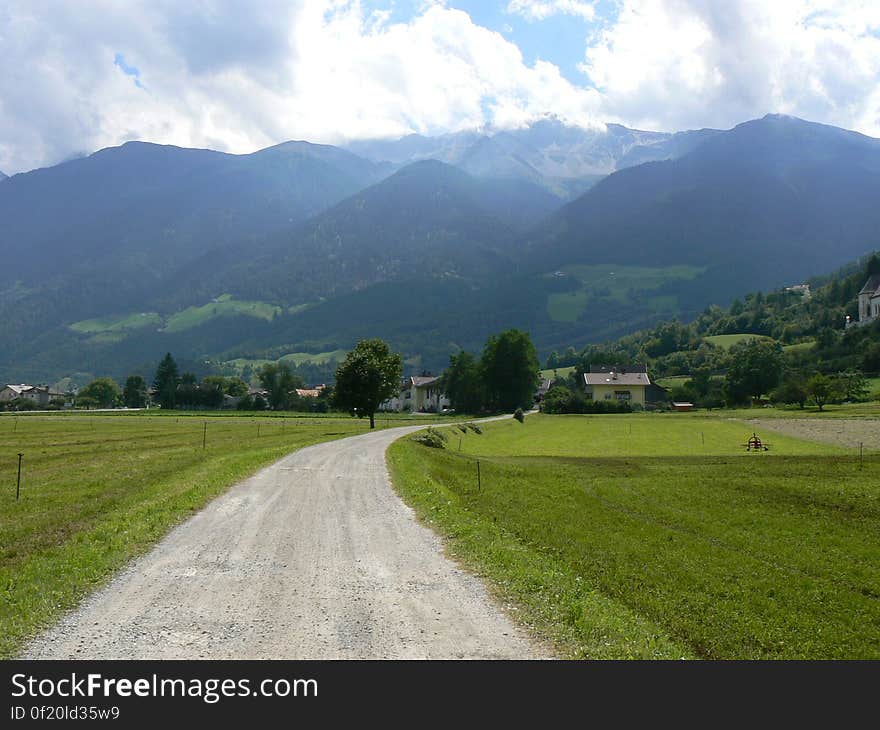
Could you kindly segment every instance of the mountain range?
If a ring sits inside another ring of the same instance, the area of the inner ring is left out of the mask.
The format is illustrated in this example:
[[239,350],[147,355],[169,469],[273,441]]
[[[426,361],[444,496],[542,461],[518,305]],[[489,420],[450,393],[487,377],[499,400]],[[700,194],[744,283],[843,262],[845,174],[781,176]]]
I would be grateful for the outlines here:
[[547,118],[524,129],[356,142],[344,149],[293,141],[244,156],[135,142],[6,179],[0,188],[0,252],[10,265],[0,268],[0,381],[51,381],[73,373],[122,375],[147,368],[169,349],[195,368],[229,370],[280,357],[326,362],[364,336],[383,336],[406,354],[409,368],[442,368],[456,348],[478,349],[488,334],[513,325],[528,329],[542,351],[615,337],[669,316],[691,317],[710,304],[723,304],[748,291],[797,282],[875,249],[880,238],[880,140],[790,117],[772,115],[725,130],[698,130],[669,134],[632,130],[616,125],[584,130]]

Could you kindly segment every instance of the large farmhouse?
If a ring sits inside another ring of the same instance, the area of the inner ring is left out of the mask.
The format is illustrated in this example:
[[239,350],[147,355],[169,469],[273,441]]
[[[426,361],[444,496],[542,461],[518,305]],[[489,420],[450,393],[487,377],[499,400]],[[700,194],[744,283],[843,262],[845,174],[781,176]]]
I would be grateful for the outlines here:
[[591,366],[591,371],[584,374],[585,391],[588,399],[625,401],[632,405],[637,404],[644,406],[647,400],[646,391],[652,384],[648,376],[646,366],[642,365],[635,365],[623,367]]
[[32,402],[38,406],[47,406],[54,398],[64,398],[63,394],[52,391],[48,386],[36,386],[24,384],[9,384],[0,388],[0,403],[6,403],[17,400],[27,400]]
[[440,390],[440,377],[424,374],[420,376],[411,376],[403,380],[400,393],[382,404],[381,409],[388,411],[430,412],[437,412],[450,406],[448,398]]

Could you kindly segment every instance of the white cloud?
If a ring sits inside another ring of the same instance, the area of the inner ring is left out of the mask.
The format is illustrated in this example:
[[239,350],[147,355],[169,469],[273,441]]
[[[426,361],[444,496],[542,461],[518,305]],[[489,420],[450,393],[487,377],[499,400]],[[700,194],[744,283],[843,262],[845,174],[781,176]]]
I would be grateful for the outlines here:
[[505,11],[509,13],[519,15],[531,21],[539,21],[558,14],[577,16],[589,21],[595,17],[595,7],[593,3],[580,0],[510,0]]
[[603,109],[609,118],[648,128],[671,130],[699,126],[726,127],[775,110],[880,136],[880,17],[874,0],[733,0],[722,3],[705,0],[621,0],[618,17],[591,40],[581,68],[603,96]]
[[[0,17],[0,169],[9,174],[133,139],[245,152],[289,139],[334,143],[361,137],[444,132],[487,125],[518,126],[548,112],[585,126],[613,120],[644,128],[673,130],[703,126],[727,127],[773,110],[880,135],[880,17],[874,0],[617,0],[617,12],[584,44],[584,85],[571,84],[551,62],[526,63],[516,43],[439,1],[423,3],[409,21],[395,23],[387,11],[367,12],[357,0],[202,0],[188,4],[172,0],[92,0],[85,6],[77,0],[1,0]],[[557,13],[592,15],[593,2],[502,0],[504,8],[535,19]],[[538,22],[528,32],[541,33]]]
[[[136,139],[245,152],[289,139],[336,143],[352,138],[447,131],[488,125],[515,126],[548,112],[583,125],[595,124],[599,100],[597,92],[572,85],[551,63],[526,64],[517,46],[502,35],[475,24],[467,14],[438,3],[428,3],[407,23],[390,23],[388,12],[366,12],[356,0],[241,3],[230,0],[178,3],[171,0],[91,0],[88,14],[77,1],[46,3],[13,0],[0,7],[0,167],[10,173],[58,161],[72,154]],[[140,88],[116,61],[119,56],[139,72]]]

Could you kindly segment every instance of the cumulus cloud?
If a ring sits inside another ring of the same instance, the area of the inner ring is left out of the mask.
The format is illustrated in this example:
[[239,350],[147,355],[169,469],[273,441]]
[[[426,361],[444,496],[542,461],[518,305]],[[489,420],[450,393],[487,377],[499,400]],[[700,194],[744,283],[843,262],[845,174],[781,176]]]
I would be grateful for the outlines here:
[[721,3],[710,0],[621,0],[618,15],[589,42],[581,68],[602,96],[602,107],[608,118],[647,128],[672,130],[700,126],[726,127],[773,110],[880,135],[880,18],[874,0],[739,0]]
[[586,20],[592,20],[595,16],[595,7],[593,3],[580,0],[510,0],[506,9],[508,13],[519,15],[531,21],[539,21],[558,14],[578,16]]
[[[388,10],[370,11],[357,0],[202,0],[180,4],[179,0],[90,0],[85,9],[79,0],[4,0],[0,8],[0,167],[9,174],[135,139],[244,153],[292,138],[335,144],[356,138],[442,132],[487,126],[516,127],[548,112],[585,127],[612,120],[643,128],[672,130],[702,126],[727,127],[773,110],[880,135],[880,17],[872,0],[617,0],[611,17],[599,18],[593,3],[570,0],[502,0],[501,8],[533,21],[559,14],[593,20],[594,32],[584,43],[581,85],[567,79],[556,65],[543,60],[528,64],[513,40],[474,22],[468,14],[439,0],[425,0],[406,21],[394,22]],[[541,32],[541,22],[531,22],[529,32]]]
[[292,138],[331,143],[368,136],[391,136],[414,132],[431,133],[492,125],[514,127],[550,111],[582,125],[597,124],[598,95],[565,79],[556,66],[543,62],[526,64],[517,46],[502,35],[474,23],[466,12],[428,2],[407,22],[391,23],[387,12],[367,12],[358,1],[321,0],[248,3],[223,0],[182,3],[165,0],[91,0],[87,14],[79,2],[13,0],[0,7],[0,169],[11,172],[54,163],[70,155],[136,139],[245,152]]

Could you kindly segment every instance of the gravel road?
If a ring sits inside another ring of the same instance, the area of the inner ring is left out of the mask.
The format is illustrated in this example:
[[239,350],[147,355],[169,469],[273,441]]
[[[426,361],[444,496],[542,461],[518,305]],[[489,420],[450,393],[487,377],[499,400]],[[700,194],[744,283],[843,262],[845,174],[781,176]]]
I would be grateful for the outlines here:
[[166,536],[150,553],[135,561],[106,586],[25,648],[23,659],[357,659],[380,658],[535,658],[541,652],[493,603],[481,581],[444,556],[441,539],[417,522],[413,512],[393,493],[385,463],[385,450],[393,440],[418,428],[404,426],[301,449],[237,485]]

